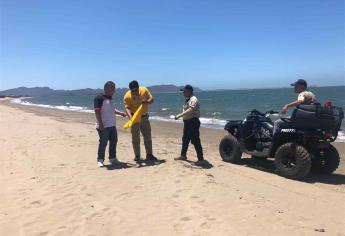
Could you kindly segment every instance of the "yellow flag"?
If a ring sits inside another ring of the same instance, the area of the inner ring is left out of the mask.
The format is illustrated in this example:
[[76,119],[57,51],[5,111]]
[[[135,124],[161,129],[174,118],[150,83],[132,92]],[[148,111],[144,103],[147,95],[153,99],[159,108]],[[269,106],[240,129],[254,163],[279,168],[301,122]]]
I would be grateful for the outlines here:
[[141,122],[142,112],[143,108],[142,110],[142,104],[134,114],[132,117],[131,121],[130,119],[126,124],[125,122],[124,129],[127,129],[131,127],[136,123]]

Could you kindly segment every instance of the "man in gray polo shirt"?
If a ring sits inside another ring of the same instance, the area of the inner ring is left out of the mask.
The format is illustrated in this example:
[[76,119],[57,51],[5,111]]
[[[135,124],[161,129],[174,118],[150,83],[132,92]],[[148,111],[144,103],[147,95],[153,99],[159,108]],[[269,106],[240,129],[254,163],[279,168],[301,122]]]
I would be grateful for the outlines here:
[[114,82],[109,81],[104,84],[104,94],[96,96],[94,99],[94,107],[96,118],[96,128],[98,132],[99,136],[99,142],[97,162],[99,167],[104,167],[105,151],[108,142],[109,140],[109,160],[112,165],[118,162],[116,155],[117,136],[116,121],[116,114],[126,117],[126,114],[116,109],[114,104],[113,97],[116,88]]

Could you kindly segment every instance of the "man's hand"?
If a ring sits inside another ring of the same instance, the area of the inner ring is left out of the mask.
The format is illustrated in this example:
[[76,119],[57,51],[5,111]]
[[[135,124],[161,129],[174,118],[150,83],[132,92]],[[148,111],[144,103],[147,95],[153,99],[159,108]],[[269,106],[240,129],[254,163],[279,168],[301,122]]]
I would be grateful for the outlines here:
[[128,115],[124,112],[120,111],[116,109],[115,110],[115,114],[119,115],[123,117],[126,117]]
[[173,117],[175,118],[173,119],[177,120],[181,117],[178,115],[177,115]]
[[103,129],[104,131],[104,124],[103,123],[99,123],[99,128],[98,129],[102,131]]
[[288,111],[288,107],[286,104],[282,109],[281,113],[284,114],[286,114]]

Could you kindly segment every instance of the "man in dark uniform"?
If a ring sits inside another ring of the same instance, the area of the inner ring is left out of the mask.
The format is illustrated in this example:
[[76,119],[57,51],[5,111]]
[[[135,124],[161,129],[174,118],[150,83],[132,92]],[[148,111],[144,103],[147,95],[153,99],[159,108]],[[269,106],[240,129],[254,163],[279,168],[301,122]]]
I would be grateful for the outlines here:
[[184,95],[186,99],[185,103],[183,106],[183,112],[175,116],[176,120],[182,117],[184,124],[184,129],[182,141],[183,141],[181,153],[181,157],[175,158],[175,160],[188,160],[186,155],[190,141],[194,146],[197,154],[198,160],[197,164],[201,164],[205,162],[204,161],[203,151],[200,139],[200,119],[199,121],[200,115],[200,105],[197,98],[193,95],[193,87],[190,85],[186,85],[182,90]]

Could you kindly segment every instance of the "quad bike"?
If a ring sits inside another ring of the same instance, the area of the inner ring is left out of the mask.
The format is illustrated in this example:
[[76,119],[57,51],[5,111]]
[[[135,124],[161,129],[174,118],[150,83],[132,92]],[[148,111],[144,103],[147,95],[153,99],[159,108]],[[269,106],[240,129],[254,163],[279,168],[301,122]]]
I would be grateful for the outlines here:
[[278,130],[273,135],[273,129],[274,125],[270,117],[273,114],[278,114],[278,112],[270,111],[263,113],[257,110],[250,111],[244,120],[229,120],[225,126],[225,130],[229,132],[221,141],[219,147],[219,151],[223,161],[234,163],[239,163],[243,152],[255,158],[274,158],[275,165],[277,173],[284,177],[292,179],[301,179],[308,175],[311,171],[315,173],[329,174],[335,171],[339,165],[340,159],[339,153],[331,143],[336,140],[344,114],[342,108],[335,107],[330,104],[323,106],[319,104],[313,105],[301,105],[296,108],[290,118],[281,118],[284,122]]

